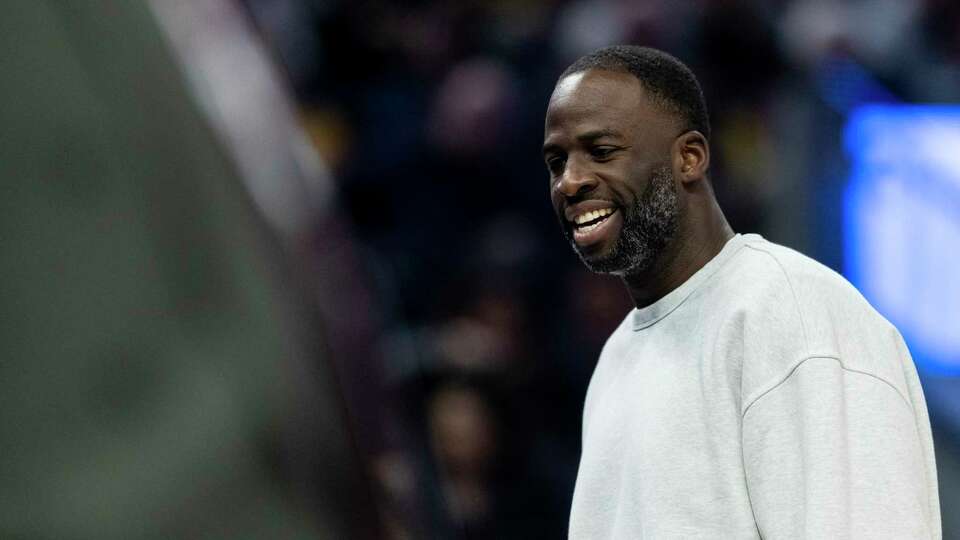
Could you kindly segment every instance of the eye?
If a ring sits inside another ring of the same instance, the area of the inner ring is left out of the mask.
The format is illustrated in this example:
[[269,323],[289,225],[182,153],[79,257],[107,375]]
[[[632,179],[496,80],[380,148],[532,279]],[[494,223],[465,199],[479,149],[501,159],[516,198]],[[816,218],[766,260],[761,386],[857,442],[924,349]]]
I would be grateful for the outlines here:
[[554,155],[549,157],[545,160],[547,167],[549,171],[552,176],[556,176],[562,173],[565,166],[566,161],[566,157],[561,155]]
[[598,146],[590,149],[590,153],[593,158],[598,161],[604,161],[611,158],[614,153],[620,148],[612,146]]

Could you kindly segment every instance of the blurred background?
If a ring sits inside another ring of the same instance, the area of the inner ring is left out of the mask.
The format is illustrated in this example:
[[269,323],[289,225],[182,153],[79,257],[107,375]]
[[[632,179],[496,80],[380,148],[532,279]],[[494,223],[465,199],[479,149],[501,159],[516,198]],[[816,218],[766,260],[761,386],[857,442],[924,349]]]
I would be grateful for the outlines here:
[[950,0],[749,1],[493,0],[484,2],[287,0],[15,1],[0,19],[0,360],[0,535],[4,538],[563,538],[578,460],[582,400],[602,343],[631,307],[619,281],[586,273],[562,238],[549,205],[547,173],[540,157],[543,115],[557,75],[577,57],[606,44],[629,43],[661,47],[689,64],[703,85],[713,126],[713,180],[727,217],[737,232],[755,232],[812,256],[848,276],[907,337],[923,381],[934,430],[945,539],[960,534],[960,219],[960,77],[960,5]]

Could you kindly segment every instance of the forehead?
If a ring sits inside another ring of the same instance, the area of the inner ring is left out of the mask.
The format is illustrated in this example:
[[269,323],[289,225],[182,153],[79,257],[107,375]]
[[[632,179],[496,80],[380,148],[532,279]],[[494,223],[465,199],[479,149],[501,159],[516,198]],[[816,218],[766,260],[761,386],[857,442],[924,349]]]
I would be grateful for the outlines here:
[[606,129],[629,130],[644,127],[652,129],[668,128],[674,120],[651,100],[639,80],[631,74],[619,71],[599,70],[588,70],[569,75],[558,82],[550,99],[545,120],[545,128],[547,137],[554,130],[578,126],[584,129]]

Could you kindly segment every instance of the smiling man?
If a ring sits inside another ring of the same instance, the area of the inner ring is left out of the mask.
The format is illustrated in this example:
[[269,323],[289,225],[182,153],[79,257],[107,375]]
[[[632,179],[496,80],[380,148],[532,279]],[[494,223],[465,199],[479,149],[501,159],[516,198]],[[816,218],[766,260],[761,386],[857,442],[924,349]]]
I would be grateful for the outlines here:
[[585,265],[593,271],[620,275],[636,306],[608,339],[590,383],[584,410],[582,453],[569,524],[571,539],[750,538],[864,538],[927,539],[941,536],[934,452],[924,398],[914,365],[901,337],[841,276],[807,257],[753,234],[735,235],[717,203],[709,180],[710,128],[702,93],[692,72],[670,55],[648,48],[621,46],[602,49],[578,60],[562,74],[550,100],[545,121],[544,158],[549,169],[551,198],[563,231]]

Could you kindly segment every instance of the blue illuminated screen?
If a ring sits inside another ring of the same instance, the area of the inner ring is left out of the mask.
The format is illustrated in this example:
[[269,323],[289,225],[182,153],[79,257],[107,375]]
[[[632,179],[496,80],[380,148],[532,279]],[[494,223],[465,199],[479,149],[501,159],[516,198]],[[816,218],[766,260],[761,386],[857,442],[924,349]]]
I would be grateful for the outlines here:
[[847,277],[883,315],[897,326],[907,343],[921,372],[960,375],[960,106],[869,105],[855,109],[847,121],[844,142],[852,166],[844,202],[844,271]]

